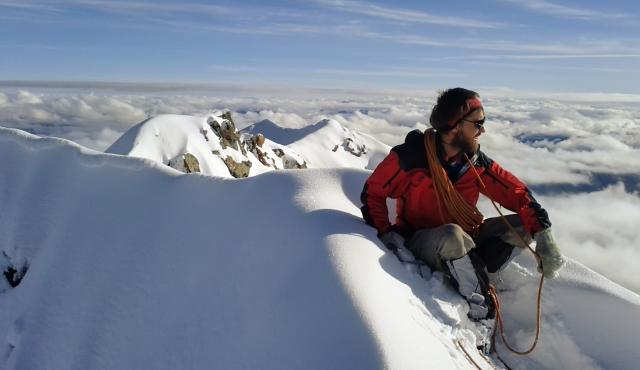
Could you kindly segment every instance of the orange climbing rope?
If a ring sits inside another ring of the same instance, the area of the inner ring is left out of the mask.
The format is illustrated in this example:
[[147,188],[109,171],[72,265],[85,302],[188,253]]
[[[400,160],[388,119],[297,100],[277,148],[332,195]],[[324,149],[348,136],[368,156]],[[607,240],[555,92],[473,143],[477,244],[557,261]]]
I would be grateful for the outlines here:
[[442,204],[446,207],[448,212],[455,221],[463,230],[471,235],[476,235],[479,228],[483,221],[483,216],[476,206],[467,202],[453,186],[437,155],[435,132],[433,129],[428,129],[425,134],[425,144],[429,169],[434,185],[438,208],[442,222],[446,223],[442,210]]
[[[425,133],[424,141],[426,150],[429,169],[433,182],[440,215],[442,222],[446,223],[442,210],[443,203],[451,216],[468,234],[476,235],[484,217],[477,208],[465,200],[453,186],[437,155],[436,148],[436,137],[435,130],[429,128]],[[541,274],[538,290],[537,301],[536,333],[535,338],[530,348],[524,351],[519,351],[513,348],[507,341],[505,337],[500,302],[495,288],[490,286],[489,293],[496,310],[496,321],[499,328],[502,341],[512,353],[520,355],[527,355],[535,349],[539,339],[541,323],[541,300],[544,275]],[[513,227],[504,216],[492,198],[487,195],[503,221],[512,233],[517,235],[524,248],[528,248],[539,262],[539,256]],[[475,167],[464,153],[468,165],[477,178],[485,194],[488,194],[486,187]]]
[[[489,290],[489,294],[493,301],[496,311],[496,321],[500,330],[501,339],[507,348],[513,353],[519,355],[526,355],[532,352],[537,345],[540,333],[541,323],[541,303],[542,291],[544,280],[544,276],[542,273],[541,275],[538,288],[537,299],[536,324],[536,332],[534,340],[529,349],[523,351],[519,351],[513,348],[507,341],[504,334],[504,325],[502,319],[500,303],[495,287],[490,285]],[[511,232],[517,235],[524,248],[529,249],[533,254],[539,263],[539,257],[537,254],[518,232],[513,227],[504,216],[495,202],[491,197],[487,196],[491,201],[494,207]],[[481,186],[485,190],[484,193],[488,194],[485,185],[477,171],[465,153],[465,158],[470,167],[473,171]]]

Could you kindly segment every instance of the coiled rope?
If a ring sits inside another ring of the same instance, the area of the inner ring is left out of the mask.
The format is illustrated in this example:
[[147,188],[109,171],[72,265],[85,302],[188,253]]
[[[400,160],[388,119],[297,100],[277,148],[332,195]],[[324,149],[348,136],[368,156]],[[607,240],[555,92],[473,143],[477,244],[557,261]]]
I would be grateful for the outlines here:
[[[436,134],[434,129],[427,129],[424,140],[427,156],[427,160],[434,187],[440,215],[442,222],[446,223],[442,209],[442,203],[446,207],[450,215],[463,230],[471,235],[476,235],[483,220],[483,216],[476,206],[467,202],[453,186],[437,155],[436,148]],[[493,301],[496,312],[496,322],[500,331],[501,338],[508,350],[517,355],[526,355],[532,352],[537,345],[540,333],[541,323],[541,301],[544,276],[541,273],[537,297],[536,332],[534,340],[529,349],[522,351],[517,350],[510,345],[504,336],[504,327],[501,310],[501,304],[494,286],[490,284],[489,295]],[[474,173],[484,191],[503,221],[511,232],[517,235],[524,248],[529,249],[539,263],[540,258],[524,239],[506,219],[493,199],[489,196],[485,185],[470,159],[464,154],[467,164]],[[504,362],[499,355],[499,359]]]
[[476,206],[467,202],[453,186],[437,155],[436,148],[436,135],[434,129],[428,129],[425,134],[425,144],[429,169],[434,185],[438,209],[442,223],[447,223],[442,212],[442,204],[446,207],[448,212],[458,225],[466,232],[471,235],[476,235],[484,218]]

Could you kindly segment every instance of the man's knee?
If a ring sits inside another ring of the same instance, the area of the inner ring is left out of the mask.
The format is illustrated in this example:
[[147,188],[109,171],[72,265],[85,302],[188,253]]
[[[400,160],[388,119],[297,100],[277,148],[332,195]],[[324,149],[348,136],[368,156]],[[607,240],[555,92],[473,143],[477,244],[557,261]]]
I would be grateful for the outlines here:
[[436,228],[419,230],[415,232],[412,238],[408,241],[407,246],[417,257],[426,262],[431,267],[437,269],[441,269],[441,261],[460,258],[466,254],[474,245],[473,241],[469,235],[464,232],[460,226],[453,224],[447,224]]
[[457,224],[446,224],[441,227],[440,232],[441,241],[439,251],[439,257],[444,260],[451,260],[460,258],[466,255],[475,246],[471,237]]

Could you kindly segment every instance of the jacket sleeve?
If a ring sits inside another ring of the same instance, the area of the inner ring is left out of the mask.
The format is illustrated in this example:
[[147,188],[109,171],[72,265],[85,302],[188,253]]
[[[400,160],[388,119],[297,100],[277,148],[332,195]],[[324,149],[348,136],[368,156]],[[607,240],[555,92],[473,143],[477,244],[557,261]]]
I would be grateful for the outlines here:
[[548,214],[536,200],[523,182],[495,162],[491,160],[481,177],[486,187],[486,191],[482,189],[482,193],[489,197],[504,207],[518,214],[522,220],[525,230],[532,235],[541,230],[551,226]]
[[386,203],[386,198],[399,198],[402,192],[402,184],[405,183],[406,173],[399,165],[399,156],[393,151],[379,164],[365,183],[361,196],[362,205],[361,209],[365,222],[378,230],[378,236],[390,230],[393,227],[389,220],[388,209]]

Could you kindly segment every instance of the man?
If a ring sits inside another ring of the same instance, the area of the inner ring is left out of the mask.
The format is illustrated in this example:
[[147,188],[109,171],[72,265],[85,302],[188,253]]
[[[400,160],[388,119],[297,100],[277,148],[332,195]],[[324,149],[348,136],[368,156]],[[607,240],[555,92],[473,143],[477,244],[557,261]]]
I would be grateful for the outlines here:
[[[550,230],[551,223],[546,212],[534,198],[526,185],[479,150],[478,138],[484,133],[485,112],[479,96],[476,92],[459,87],[442,92],[431,112],[430,123],[433,128],[422,132],[415,130],[408,134],[404,143],[393,148],[389,154],[377,167],[365,183],[361,198],[363,203],[362,212],[365,221],[378,230],[378,236],[388,249],[392,250],[404,262],[414,261],[414,255],[435,270],[443,271],[451,278],[459,292],[469,303],[469,318],[476,320],[495,317],[493,303],[488,295],[489,273],[498,272],[516,254],[514,248],[523,247],[520,240],[530,243],[533,236],[536,242],[536,250],[541,260],[539,268],[548,279],[554,277],[564,262]],[[515,235],[499,217],[484,220],[476,206],[480,192],[515,213],[505,218],[521,236]],[[395,225],[390,224],[386,202],[387,197],[397,200]]]

